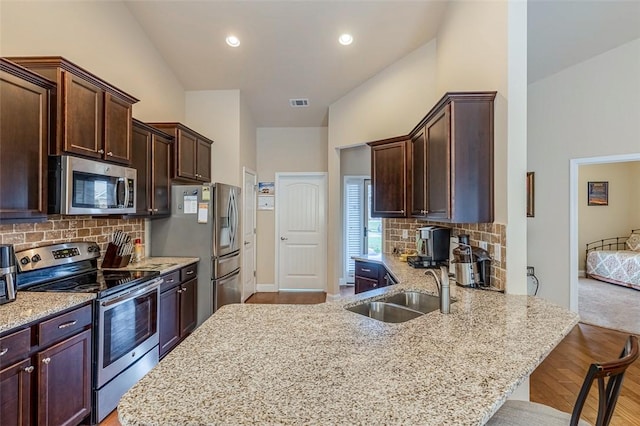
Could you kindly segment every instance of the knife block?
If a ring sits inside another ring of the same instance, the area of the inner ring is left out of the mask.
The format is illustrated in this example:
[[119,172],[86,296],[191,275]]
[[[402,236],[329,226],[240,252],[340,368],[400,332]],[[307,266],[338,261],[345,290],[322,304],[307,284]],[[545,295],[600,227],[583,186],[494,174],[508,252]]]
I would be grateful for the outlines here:
[[112,243],[108,243],[107,249],[102,263],[102,268],[122,268],[128,265],[132,255],[119,256],[117,255],[119,247]]

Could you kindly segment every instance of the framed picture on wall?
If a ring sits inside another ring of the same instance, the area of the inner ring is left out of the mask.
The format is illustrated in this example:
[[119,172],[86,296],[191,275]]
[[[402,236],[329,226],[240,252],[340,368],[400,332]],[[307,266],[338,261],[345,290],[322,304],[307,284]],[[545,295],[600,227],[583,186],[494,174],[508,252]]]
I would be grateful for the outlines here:
[[527,217],[535,217],[535,176],[534,172],[527,172],[526,184],[527,202],[526,209]]
[[593,182],[589,181],[588,184],[588,206],[608,206],[608,181],[603,181]]

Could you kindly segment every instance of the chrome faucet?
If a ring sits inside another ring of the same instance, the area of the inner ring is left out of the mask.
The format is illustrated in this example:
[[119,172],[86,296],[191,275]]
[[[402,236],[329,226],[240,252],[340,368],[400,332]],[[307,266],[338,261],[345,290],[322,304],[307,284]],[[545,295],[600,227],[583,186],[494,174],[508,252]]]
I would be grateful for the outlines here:
[[440,299],[440,311],[445,314],[450,314],[450,291],[448,267],[443,265],[440,268],[440,278],[433,269],[427,269],[425,273],[426,274],[430,273],[435,279]]

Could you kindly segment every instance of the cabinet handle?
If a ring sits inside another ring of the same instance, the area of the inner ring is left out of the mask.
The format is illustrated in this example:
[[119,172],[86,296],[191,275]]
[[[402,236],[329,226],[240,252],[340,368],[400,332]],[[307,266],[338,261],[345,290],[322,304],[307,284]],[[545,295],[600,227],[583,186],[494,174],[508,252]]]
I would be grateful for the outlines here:
[[0,356],[2,356],[6,354],[9,350],[9,348],[5,348],[0,351]]
[[168,279],[167,281],[168,283],[172,283],[176,280],[172,279]]
[[153,212],[153,209],[150,208],[146,210],[149,212]]
[[100,154],[104,154],[105,151],[103,149],[99,149],[101,150],[98,150],[99,155]]
[[182,293],[182,289],[181,288],[177,289],[176,293],[177,292],[178,293]]
[[181,288],[182,292],[186,292],[187,290],[187,288],[183,287]]
[[404,210],[400,210],[400,213],[403,214],[406,212]]
[[113,156],[113,154],[110,150],[109,152],[107,152],[108,157],[109,156]]
[[190,270],[186,272],[186,275],[191,275],[195,272],[192,270]]
[[375,284],[374,282],[372,286],[374,287],[377,287],[378,285],[377,281]]
[[160,210],[156,208],[157,209],[153,209],[153,212],[157,212]]
[[51,358],[49,357],[45,358],[41,361],[45,364],[49,364],[51,360]]
[[29,366],[24,369],[24,371],[27,373],[32,373],[34,370],[34,366]]
[[63,329],[74,325],[77,323],[77,320],[73,320],[59,325],[58,327],[59,329]]
[[363,268],[362,267],[362,271],[367,272],[371,272],[371,269]]

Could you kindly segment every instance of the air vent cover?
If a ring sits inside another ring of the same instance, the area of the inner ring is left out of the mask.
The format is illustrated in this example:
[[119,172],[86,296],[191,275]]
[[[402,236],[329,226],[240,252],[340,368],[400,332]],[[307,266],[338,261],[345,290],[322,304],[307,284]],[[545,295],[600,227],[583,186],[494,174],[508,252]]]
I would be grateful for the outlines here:
[[290,106],[295,108],[300,107],[307,107],[309,104],[309,100],[305,98],[300,98],[298,99],[291,99],[289,100],[290,104]]

